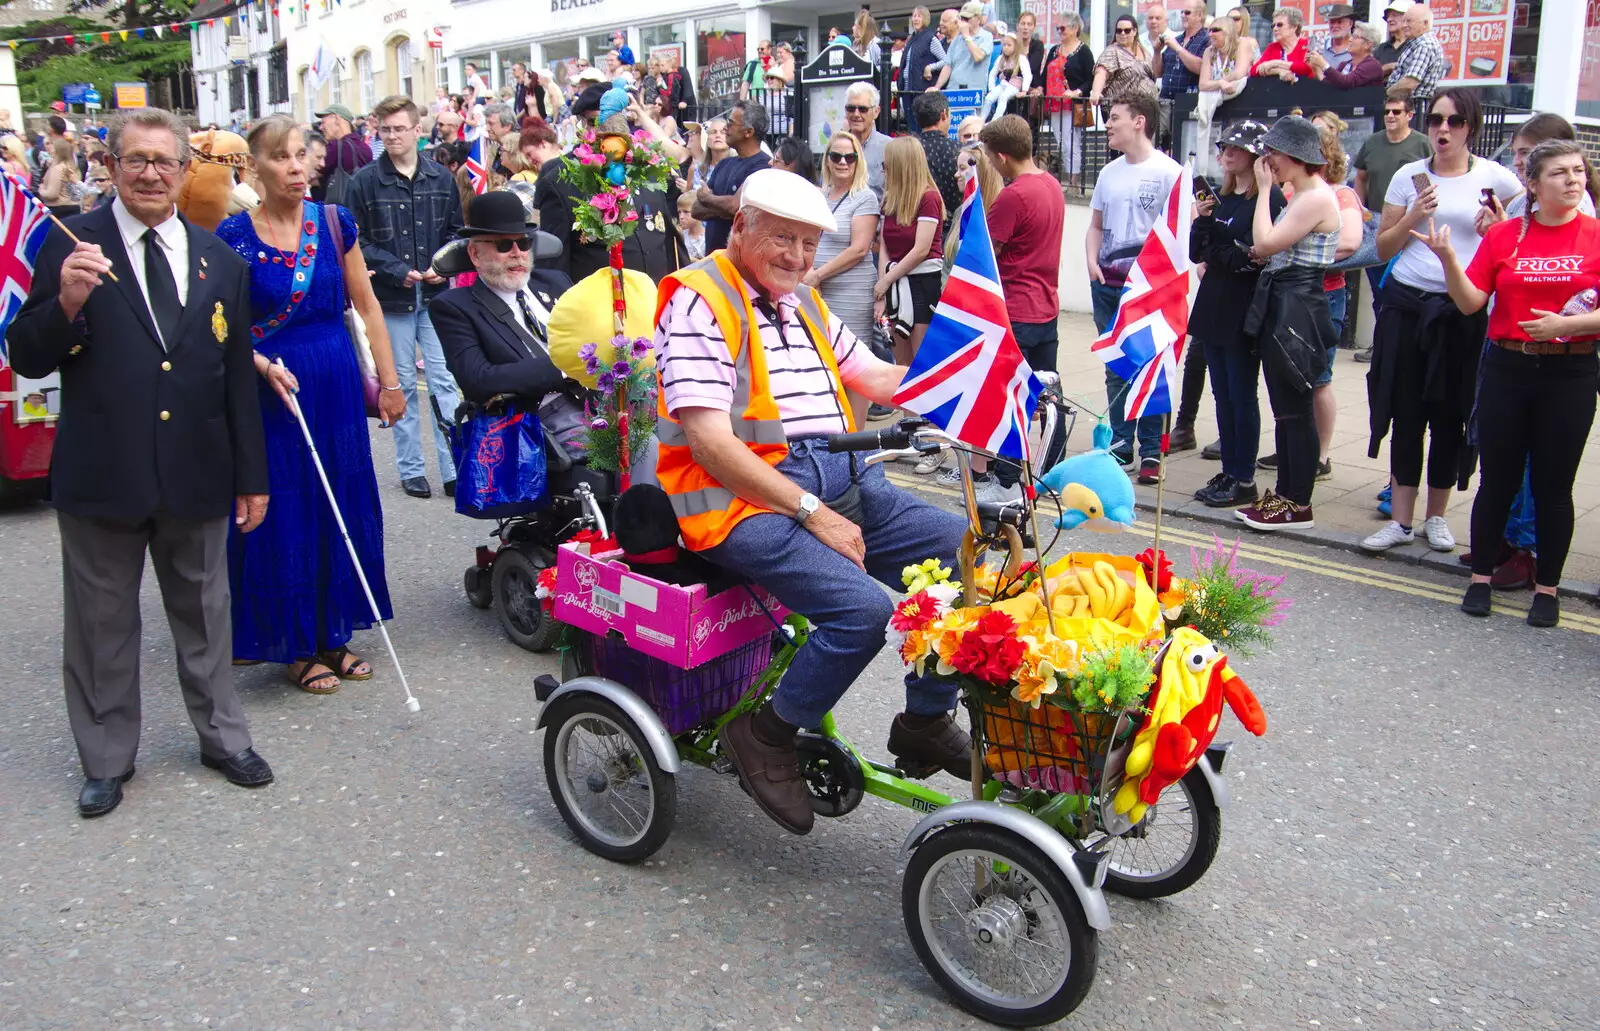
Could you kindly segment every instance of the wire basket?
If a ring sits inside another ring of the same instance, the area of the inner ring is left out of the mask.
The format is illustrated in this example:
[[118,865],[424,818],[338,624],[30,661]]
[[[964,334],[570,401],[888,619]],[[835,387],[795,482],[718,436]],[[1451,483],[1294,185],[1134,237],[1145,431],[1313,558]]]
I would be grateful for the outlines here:
[[[1067,709],[1046,703],[1035,708],[1005,696],[973,697],[970,702],[982,720],[985,764],[991,776],[1019,788],[1087,796],[1098,795],[1109,750],[1118,729],[1121,712],[1085,712]],[[1123,722],[1124,734],[1136,723]]]
[[731,710],[766,671],[771,663],[772,639],[768,634],[687,670],[661,659],[634,651],[623,638],[580,632],[574,649],[581,674],[600,676],[620,683],[636,693],[660,717],[669,734],[676,737]]

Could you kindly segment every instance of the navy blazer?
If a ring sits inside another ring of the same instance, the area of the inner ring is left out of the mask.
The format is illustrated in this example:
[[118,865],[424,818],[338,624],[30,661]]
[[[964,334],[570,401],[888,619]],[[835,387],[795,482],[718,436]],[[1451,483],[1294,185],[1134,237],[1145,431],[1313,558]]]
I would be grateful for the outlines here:
[[[452,289],[434,298],[429,307],[429,314],[451,372],[465,399],[482,405],[498,394],[512,394],[534,402],[563,388],[565,378],[520,323],[507,304],[480,279],[470,287]],[[548,309],[572,282],[557,271],[533,269],[528,286]]]
[[11,363],[20,375],[38,379],[60,370],[61,409],[50,469],[50,497],[57,510],[80,516],[140,522],[156,513],[195,520],[230,516],[236,495],[269,493],[266,452],[252,344],[249,270],[244,260],[212,233],[183,220],[188,236],[190,268],[173,273],[188,276],[187,300],[175,339],[164,350],[109,205],[65,220],[82,241],[99,245],[118,279],[94,287],[77,318],[69,322],[58,301],[60,269],[74,245],[60,229],[53,229],[37,256],[31,293],[6,334]]

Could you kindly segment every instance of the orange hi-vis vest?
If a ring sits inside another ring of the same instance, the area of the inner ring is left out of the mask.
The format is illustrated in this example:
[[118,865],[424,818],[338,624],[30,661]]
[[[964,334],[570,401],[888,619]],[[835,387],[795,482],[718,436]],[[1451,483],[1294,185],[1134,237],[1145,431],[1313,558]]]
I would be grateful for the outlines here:
[[[658,325],[672,295],[680,288],[692,290],[709,305],[735,365],[736,382],[730,418],[734,434],[759,457],[774,467],[788,455],[787,439],[778,406],[771,392],[764,349],[751,298],[738,271],[722,250],[665,277],[659,285],[656,318]],[[657,480],[670,497],[686,547],[699,552],[720,544],[740,521],[771,510],[736,496],[694,461],[686,432],[668,411],[658,366],[658,414],[655,430],[658,441]],[[797,290],[800,316],[823,363],[833,373],[839,404],[849,430],[855,430],[853,416],[827,332],[829,312],[817,292],[803,284]]]

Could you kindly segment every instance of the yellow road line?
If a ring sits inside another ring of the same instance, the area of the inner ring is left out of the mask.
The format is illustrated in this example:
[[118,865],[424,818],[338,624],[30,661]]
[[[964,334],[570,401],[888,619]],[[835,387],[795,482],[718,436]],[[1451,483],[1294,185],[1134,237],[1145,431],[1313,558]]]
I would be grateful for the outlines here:
[[[1460,593],[1450,588],[1418,581],[1415,577],[1380,569],[1361,568],[1357,571],[1332,560],[1297,553],[1241,540],[1238,551],[1239,557],[1250,561],[1308,572],[1360,585],[1380,588],[1416,597],[1452,604],[1459,603]],[[1168,526],[1163,528],[1163,540],[1207,549],[1213,544],[1212,535]],[[897,472],[890,473],[890,480],[909,489],[955,497],[959,493],[952,488],[935,485],[922,478]],[[1600,618],[1564,610],[1561,615],[1561,627],[1600,636]],[[1496,614],[1518,619],[1525,618],[1527,610],[1496,603],[1491,610]],[[1155,533],[1151,524],[1136,524],[1129,531],[1151,539]],[[1218,528],[1217,537],[1224,539],[1222,529]]]

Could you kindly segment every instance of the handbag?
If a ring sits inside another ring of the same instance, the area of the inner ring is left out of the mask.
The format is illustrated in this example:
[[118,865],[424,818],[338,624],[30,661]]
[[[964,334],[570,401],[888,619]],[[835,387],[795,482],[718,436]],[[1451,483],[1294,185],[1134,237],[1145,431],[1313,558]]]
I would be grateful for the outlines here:
[[1386,264],[1378,255],[1377,240],[1379,219],[1375,216],[1364,216],[1362,239],[1356,250],[1348,257],[1329,266],[1329,273],[1356,271],[1369,267]]
[[484,519],[498,519],[524,515],[544,506],[548,492],[548,471],[544,436],[537,414],[523,410],[517,401],[507,398],[484,405],[463,406],[448,433],[457,473],[455,507],[457,514]]
[[[344,322],[356,353],[357,362],[363,385],[364,402],[367,416],[375,418],[382,416],[378,405],[381,389],[371,348],[364,323],[346,293],[344,311]],[[335,204],[325,204],[324,215],[334,239],[342,283],[342,260],[345,250],[340,222]]]

